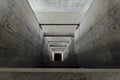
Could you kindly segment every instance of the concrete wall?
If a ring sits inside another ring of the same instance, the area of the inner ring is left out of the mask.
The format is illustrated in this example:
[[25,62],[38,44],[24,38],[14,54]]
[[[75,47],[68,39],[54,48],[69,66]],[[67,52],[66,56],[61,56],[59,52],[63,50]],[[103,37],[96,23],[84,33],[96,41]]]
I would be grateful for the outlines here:
[[91,6],[85,16],[82,22],[81,23],[80,27],[78,29],[75,33],[75,52],[78,57],[78,62],[81,67],[94,67],[98,68],[103,67],[101,68],[110,67],[114,68],[116,67],[120,67],[120,32],[120,0],[93,0],[93,2]]
[[28,0],[0,0],[0,67],[35,67],[39,65],[41,60],[41,55],[42,43],[43,39],[42,41],[43,34],[38,24],[33,12],[32,11],[28,2],[26,1]]
[[47,65],[51,60],[52,62],[52,52],[48,43],[48,41],[46,37],[44,37],[43,46],[42,61],[42,62],[43,65]]
[[77,66],[77,59],[75,54],[74,53],[74,38],[71,38],[70,43],[69,42],[67,49],[66,47],[64,54],[63,52],[64,56],[63,54],[64,61],[71,65],[73,65]]
[[6,72],[0,72],[0,80],[119,80],[120,78],[120,73],[116,72],[118,73],[96,73],[98,72],[92,73],[93,72],[85,73],[76,73],[74,72],[70,73],[72,72],[68,73],[70,72],[66,73],[68,72],[63,73],[57,72],[52,73],[48,72],[44,73],[46,72],[40,72],[34,73],[36,72],[32,73],[34,72],[28,72],[30,73],[24,72],[19,73],[15,72],[17,73],[13,72],[12,73],[8,72],[4,73]]

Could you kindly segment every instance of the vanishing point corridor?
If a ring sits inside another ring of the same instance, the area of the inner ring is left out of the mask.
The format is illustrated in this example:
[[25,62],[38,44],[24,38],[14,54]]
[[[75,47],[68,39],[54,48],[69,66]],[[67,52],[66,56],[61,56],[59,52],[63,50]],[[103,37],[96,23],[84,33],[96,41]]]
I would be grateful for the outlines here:
[[119,71],[120,65],[120,0],[0,0],[0,80],[119,80],[120,78],[120,69]]

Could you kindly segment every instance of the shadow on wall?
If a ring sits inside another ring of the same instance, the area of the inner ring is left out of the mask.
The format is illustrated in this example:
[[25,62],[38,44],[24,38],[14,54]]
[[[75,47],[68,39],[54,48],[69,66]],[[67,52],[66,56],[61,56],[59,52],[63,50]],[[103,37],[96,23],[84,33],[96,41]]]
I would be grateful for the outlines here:
[[78,30],[76,31],[75,40],[74,45],[75,43],[75,53],[78,57],[78,60],[79,66],[87,68],[120,68],[120,28],[119,30],[120,22],[120,1],[118,0],[94,0],[86,15],[81,23],[81,24]]
[[39,65],[41,60],[40,58],[41,56],[42,43],[43,35],[42,30],[40,29],[36,19],[35,18],[34,14],[31,9],[29,3],[28,4],[27,0],[0,0],[0,67],[34,67]]

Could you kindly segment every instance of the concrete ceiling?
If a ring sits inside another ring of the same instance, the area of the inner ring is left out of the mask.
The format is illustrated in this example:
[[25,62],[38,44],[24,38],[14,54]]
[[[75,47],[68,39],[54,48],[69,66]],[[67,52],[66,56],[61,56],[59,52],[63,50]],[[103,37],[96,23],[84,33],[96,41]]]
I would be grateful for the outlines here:
[[72,23],[76,24],[80,23],[82,16],[84,16],[84,15],[88,9],[92,1],[93,0],[29,0],[31,6],[36,15],[39,22],[39,23],[43,24],[46,23],[59,24],[64,23],[68,24]]
[[82,21],[81,20],[85,13],[77,12],[37,12],[34,14],[36,14],[38,21],[40,24],[78,24]]
[[67,49],[68,45],[72,38],[70,37],[46,37],[46,38],[48,42],[49,47],[50,47],[53,52],[53,53],[57,51],[59,52],[57,53],[61,53],[62,51],[62,54],[65,49],[66,47]]
[[65,41],[70,41],[71,39],[71,37],[47,37],[45,38],[49,41],[56,41],[54,42],[58,41],[62,41],[60,42]]
[[[74,34],[74,31],[77,29],[75,28],[79,25],[42,25],[41,27],[43,28],[44,34],[50,35],[54,34],[55,35],[65,35]],[[67,31],[66,32],[66,30],[67,30]]]
[[[39,24],[41,24],[42,29],[44,33],[44,35],[49,35],[49,37],[47,37],[48,44],[50,47],[52,51],[57,52],[55,51],[62,52],[69,46],[67,46],[69,43],[71,39],[71,37],[53,37],[50,35],[74,35],[74,31],[76,30],[76,26],[77,28],[79,23],[80,24],[81,21],[87,11],[90,6],[90,5],[92,2],[92,0],[28,0],[34,12]],[[45,25],[46,24],[78,24],[76,25]],[[43,23],[44,25],[42,25]],[[50,42],[51,41],[53,42]]]
[[29,0],[31,4],[33,9],[35,10],[33,11],[42,12],[77,12],[75,11],[79,12],[82,11],[82,12],[87,10],[88,9],[91,2],[91,0]]

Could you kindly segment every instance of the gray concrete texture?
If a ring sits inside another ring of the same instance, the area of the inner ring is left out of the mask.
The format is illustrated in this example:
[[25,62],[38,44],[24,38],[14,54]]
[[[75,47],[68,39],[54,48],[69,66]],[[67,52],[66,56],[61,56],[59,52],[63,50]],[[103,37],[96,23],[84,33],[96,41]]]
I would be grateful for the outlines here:
[[77,58],[75,54],[74,53],[74,38],[72,38],[69,43],[69,44],[65,50],[63,54],[65,55],[63,55],[64,57],[64,61],[68,63],[70,65],[75,67],[76,65],[77,67]]
[[51,50],[49,45],[48,44],[48,40],[45,36],[44,39],[43,44],[42,57],[42,66],[44,66],[50,62],[52,61],[52,50]]
[[79,28],[75,33],[75,39],[74,43],[75,53],[76,54],[78,58],[78,62],[81,67],[86,67],[86,68],[90,67],[95,68],[116,68],[120,67],[120,32],[120,0],[93,0],[93,2],[85,16]]
[[29,2],[28,4],[27,0],[0,0],[0,67],[35,67],[39,65],[41,60],[41,54],[43,34],[39,26],[32,10],[30,7]]
[[12,73],[6,72],[8,73],[1,72],[0,75],[0,80],[119,80],[120,78],[120,73],[58,73],[60,72],[56,73],[52,73],[46,72],[48,73],[41,73],[43,72],[39,73],[20,73],[14,72],[16,73]]
[[[75,32],[74,44],[72,41],[71,43],[66,51],[67,55],[68,53],[68,58],[66,58],[66,61],[74,63],[78,62],[78,66],[88,68],[116,68],[120,67],[120,28],[120,0],[93,0],[93,2],[86,14],[81,22],[80,27]],[[40,67],[41,63],[43,64],[47,64],[51,58],[51,53],[47,44],[47,41],[43,37],[43,33],[38,24],[38,22],[27,0],[0,0],[0,67]]]

